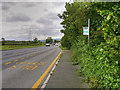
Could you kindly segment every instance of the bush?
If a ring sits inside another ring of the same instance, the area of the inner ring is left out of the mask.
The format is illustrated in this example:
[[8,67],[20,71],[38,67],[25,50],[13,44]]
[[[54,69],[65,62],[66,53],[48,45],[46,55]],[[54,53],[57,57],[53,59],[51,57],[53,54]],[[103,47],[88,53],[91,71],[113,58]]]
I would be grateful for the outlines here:
[[[80,69],[79,72],[86,77],[87,77],[87,81],[88,81],[91,87],[98,88],[120,88],[120,69],[119,71],[120,65],[119,66],[120,60],[120,10],[120,2],[111,2],[113,3],[107,2],[89,3],[83,2],[85,3],[70,3],[72,4],[67,3],[65,7],[66,8],[66,12],[65,10],[62,15],[59,15],[60,18],[63,19],[63,22],[61,23],[65,29],[61,32],[65,34],[64,35],[61,41],[62,46],[71,49],[72,55],[72,61],[76,63],[76,62],[80,65]],[[83,29],[84,25],[87,25],[87,19],[89,18],[91,19],[90,28],[90,45],[88,46],[87,36],[83,36]]]
[[73,55],[72,57],[72,61],[76,62],[77,61],[80,66],[79,74],[80,73],[86,77],[87,77],[87,81],[89,81],[89,82],[91,86],[91,87],[98,88],[104,87],[105,88],[118,88],[119,86],[119,74],[118,69],[119,71],[118,62],[119,58],[120,58],[117,50],[115,50],[105,43],[101,43],[100,45],[93,47],[89,46],[88,48],[88,44],[87,46],[86,41],[80,38],[79,37],[78,43],[73,45],[71,49]]

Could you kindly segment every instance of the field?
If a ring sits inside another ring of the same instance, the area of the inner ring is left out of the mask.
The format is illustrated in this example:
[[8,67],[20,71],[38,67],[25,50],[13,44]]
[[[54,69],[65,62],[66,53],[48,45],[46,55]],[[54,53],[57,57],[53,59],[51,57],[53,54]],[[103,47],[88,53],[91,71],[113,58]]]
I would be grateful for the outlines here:
[[43,46],[45,45],[0,45],[0,51],[10,50],[21,49],[26,48],[30,48]]

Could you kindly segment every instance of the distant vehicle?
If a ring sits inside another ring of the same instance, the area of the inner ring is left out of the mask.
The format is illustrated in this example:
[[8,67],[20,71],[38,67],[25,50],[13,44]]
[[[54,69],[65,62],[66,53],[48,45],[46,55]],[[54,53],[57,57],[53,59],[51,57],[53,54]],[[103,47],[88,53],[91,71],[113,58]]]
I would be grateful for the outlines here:
[[50,44],[48,43],[46,43],[46,47],[50,47]]
[[58,46],[58,43],[55,43],[55,46]]

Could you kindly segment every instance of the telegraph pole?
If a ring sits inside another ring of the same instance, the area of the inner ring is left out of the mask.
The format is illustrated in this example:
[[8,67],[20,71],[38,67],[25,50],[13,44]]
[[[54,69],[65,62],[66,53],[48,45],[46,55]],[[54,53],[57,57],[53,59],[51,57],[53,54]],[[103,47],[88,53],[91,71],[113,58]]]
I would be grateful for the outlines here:
[[29,31],[29,40],[32,41],[32,28],[30,26]]

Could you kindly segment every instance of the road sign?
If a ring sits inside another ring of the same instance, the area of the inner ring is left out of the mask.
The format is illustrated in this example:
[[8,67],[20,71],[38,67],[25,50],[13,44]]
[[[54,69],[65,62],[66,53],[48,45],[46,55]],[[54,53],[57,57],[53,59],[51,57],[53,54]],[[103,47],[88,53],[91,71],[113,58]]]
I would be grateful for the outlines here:
[[89,35],[89,27],[83,27],[83,35]]

